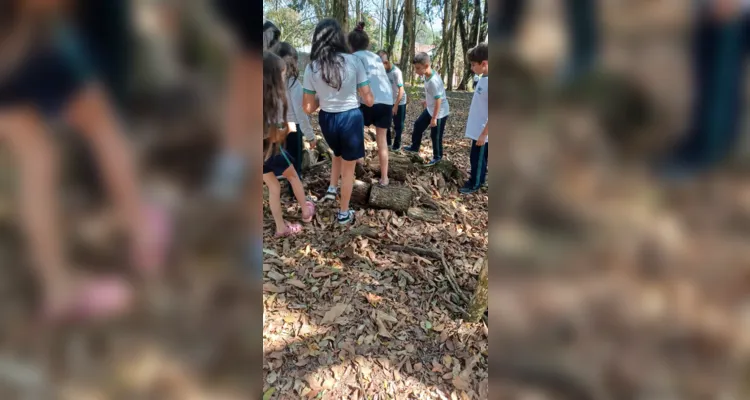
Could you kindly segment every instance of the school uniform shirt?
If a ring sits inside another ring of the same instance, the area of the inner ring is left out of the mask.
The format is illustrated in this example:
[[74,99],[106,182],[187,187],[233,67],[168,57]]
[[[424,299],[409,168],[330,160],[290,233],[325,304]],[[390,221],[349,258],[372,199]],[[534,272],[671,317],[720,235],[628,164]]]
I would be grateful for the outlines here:
[[330,86],[322,79],[321,70],[317,61],[309,64],[305,70],[303,84],[303,93],[312,94],[318,97],[321,110],[331,113],[339,113],[359,108],[360,103],[357,94],[359,88],[370,84],[363,63],[353,55],[341,53],[338,55],[344,59],[341,81],[342,84],[340,90]]
[[393,96],[390,82],[381,59],[381,58],[374,53],[365,50],[353,53],[363,64],[369,80],[374,99],[374,104],[382,104],[393,105]]
[[443,82],[441,78],[437,72],[433,70],[431,76],[425,76],[425,81],[424,86],[427,109],[431,117],[436,117],[433,115],[435,104],[437,99],[442,99],[441,105],[437,119],[441,119],[449,115],[449,106]]
[[477,83],[472,100],[467,121],[465,136],[473,140],[478,140],[481,134],[488,122],[488,76],[482,76]]
[[288,105],[287,121],[292,122],[299,125],[301,132],[305,135],[306,140],[311,141],[315,139],[313,129],[308,116],[303,112],[303,89],[299,79],[289,78],[287,83],[288,87],[286,92]]
[[[397,66],[393,65],[390,71],[387,71],[387,75],[389,80],[391,84],[391,88],[393,96],[393,103],[397,100],[399,89],[403,87],[404,83],[403,76],[402,72]],[[405,105],[407,102],[407,95],[405,90],[399,105]]]

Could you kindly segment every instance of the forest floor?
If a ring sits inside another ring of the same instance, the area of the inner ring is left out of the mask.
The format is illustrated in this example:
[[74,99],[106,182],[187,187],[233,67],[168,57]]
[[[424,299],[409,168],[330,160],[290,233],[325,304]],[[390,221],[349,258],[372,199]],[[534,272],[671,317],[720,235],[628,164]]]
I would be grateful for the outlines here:
[[[264,355],[264,392],[269,398],[396,399],[486,398],[488,383],[488,346],[486,325],[465,323],[450,285],[444,263],[454,272],[457,285],[471,297],[488,244],[488,194],[486,189],[468,196],[459,195],[457,190],[464,181],[446,181],[439,172],[425,170],[400,182],[391,179],[392,185],[404,185],[437,203],[440,210],[439,222],[426,222],[390,211],[355,207],[356,223],[343,229],[335,223],[335,204],[319,205],[314,223],[304,225],[304,233],[291,238],[274,239],[275,226],[267,208],[264,212]],[[467,172],[470,140],[464,138],[464,128],[472,93],[454,92],[448,94],[451,110],[444,137],[445,157]],[[303,180],[309,195],[321,197],[327,188],[330,170],[327,164],[305,174]],[[403,143],[409,146],[413,122],[421,111],[422,88],[410,87]],[[393,250],[393,246],[408,246],[444,255],[444,260],[406,251]],[[300,214],[295,200],[286,197],[285,214]],[[427,160],[432,151],[427,131],[422,146],[422,156]],[[368,158],[376,157],[376,144],[366,134]],[[361,234],[372,230],[376,235]]]

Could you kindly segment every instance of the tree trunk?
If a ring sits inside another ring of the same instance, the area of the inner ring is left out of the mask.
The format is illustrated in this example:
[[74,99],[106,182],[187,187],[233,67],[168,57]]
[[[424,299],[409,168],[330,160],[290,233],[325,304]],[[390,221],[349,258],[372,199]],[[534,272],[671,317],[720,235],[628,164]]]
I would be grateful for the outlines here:
[[410,81],[413,75],[411,67],[411,61],[413,58],[414,48],[414,44],[413,40],[414,36],[414,27],[412,23],[413,18],[413,14],[415,14],[414,7],[415,0],[404,0],[403,38],[400,64],[399,65],[404,74],[409,77]]
[[378,185],[372,185],[370,192],[369,205],[376,208],[388,209],[399,212],[407,212],[412,203],[413,193],[409,187],[392,185],[382,187]]
[[489,19],[488,10],[488,2],[489,1],[485,0],[483,9],[482,18],[482,22],[480,27],[479,34],[477,39],[477,43],[487,40],[488,30],[488,17]]
[[467,310],[469,314],[468,322],[472,322],[475,323],[480,321],[488,307],[488,286],[489,282],[488,265],[488,258],[485,257],[480,273],[478,282],[471,302]]
[[356,0],[355,6],[356,18],[355,24],[363,20],[362,11],[362,0]]
[[332,11],[331,16],[339,22],[344,32],[349,32],[348,19],[348,2],[345,0],[332,0]]
[[366,206],[368,203],[370,195],[371,185],[368,183],[358,180],[356,180],[354,184],[351,199],[352,202],[356,204]]
[[443,21],[442,44],[443,51],[442,56],[442,60],[439,71],[440,75],[445,79],[447,78],[448,64],[450,44],[451,8],[451,0],[444,0]]
[[447,76],[448,81],[447,90],[452,91],[454,86],[453,81],[454,74],[456,46],[457,32],[457,18],[456,18],[458,11],[458,0],[452,0],[451,22],[450,31],[450,41],[448,63],[448,78]]
[[[389,178],[398,181],[405,182],[407,177],[414,172],[416,168],[414,163],[407,157],[393,154],[389,154],[389,173],[388,171]],[[378,157],[374,157],[372,161],[366,165],[366,170],[371,172],[376,177],[380,177],[380,165]]]

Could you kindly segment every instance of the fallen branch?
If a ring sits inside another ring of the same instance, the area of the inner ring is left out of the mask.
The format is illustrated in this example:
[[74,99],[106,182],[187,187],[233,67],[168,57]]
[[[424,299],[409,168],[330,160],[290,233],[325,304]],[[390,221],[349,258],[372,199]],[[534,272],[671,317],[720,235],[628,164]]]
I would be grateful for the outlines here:
[[455,292],[465,304],[470,304],[470,298],[467,296],[456,282],[455,273],[446,261],[442,250],[438,252],[438,251],[416,247],[396,245],[389,245],[388,249],[395,251],[410,252],[421,256],[434,258],[435,259],[439,259],[442,263],[445,273],[446,278]]

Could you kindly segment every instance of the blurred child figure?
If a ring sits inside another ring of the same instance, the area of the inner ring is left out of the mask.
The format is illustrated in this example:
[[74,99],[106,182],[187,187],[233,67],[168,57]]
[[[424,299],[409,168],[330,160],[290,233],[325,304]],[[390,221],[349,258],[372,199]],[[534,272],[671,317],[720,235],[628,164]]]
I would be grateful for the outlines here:
[[[300,178],[302,177],[303,137],[311,143],[311,147],[315,148],[317,144],[315,135],[308,116],[303,109],[303,92],[302,85],[299,80],[298,61],[298,55],[296,49],[290,44],[286,42],[282,42],[276,45],[274,49],[277,55],[285,61],[286,65],[286,80],[287,88],[286,93],[288,105],[287,121],[295,124],[296,129],[288,134],[284,148],[292,156],[295,169]],[[294,190],[291,185],[290,191]]]
[[306,201],[302,184],[292,163],[291,157],[282,145],[286,139],[287,135],[296,128],[294,123],[287,122],[288,106],[286,94],[287,88],[284,77],[286,73],[284,60],[272,52],[264,52],[263,63],[263,117],[264,125],[263,148],[264,153],[263,174],[263,180],[269,190],[269,203],[276,226],[276,237],[283,237],[298,234],[303,230],[299,224],[290,224],[284,220],[280,196],[280,184],[277,177],[284,176],[289,182],[302,209],[302,222],[311,222],[315,212],[315,207],[312,202]]
[[442,159],[443,155],[443,136],[446,124],[449,114],[449,106],[443,82],[439,74],[431,68],[431,60],[427,53],[422,52],[417,54],[413,61],[415,72],[424,78],[425,99],[423,102],[424,110],[415,122],[412,135],[412,145],[404,149],[409,152],[419,152],[423,133],[429,127],[431,130],[431,137],[433,148],[433,158],[427,165],[434,165]]
[[128,309],[132,299],[132,290],[125,280],[117,277],[97,277],[80,275],[73,272],[65,250],[57,204],[58,194],[58,157],[47,128],[49,123],[60,118],[86,137],[102,169],[106,186],[115,205],[118,216],[131,241],[131,261],[144,275],[153,276],[163,265],[169,240],[168,219],[162,209],[146,203],[139,187],[134,156],[111,104],[78,37],[61,16],[62,1],[48,0],[16,0],[2,3],[5,8],[0,14],[0,57],[3,61],[0,71],[0,138],[6,141],[18,164],[20,176],[20,207],[21,225],[27,239],[31,260],[41,284],[43,296],[42,306],[45,317],[52,322],[63,319],[108,317]]
[[689,128],[672,153],[660,172],[667,178],[684,178],[712,167],[726,160],[737,143],[740,129],[740,117],[743,104],[745,61],[750,41],[750,2],[743,0],[699,0],[695,16],[695,28],[693,32],[693,83],[695,95]]
[[388,154],[387,131],[391,125],[393,102],[392,89],[387,74],[380,57],[368,50],[370,43],[369,37],[365,30],[365,22],[359,22],[355,28],[348,36],[348,41],[353,53],[364,65],[375,101],[372,107],[362,103],[359,108],[363,115],[365,126],[375,125],[376,131],[376,137],[378,148],[378,154],[381,172],[379,183],[382,187],[389,184],[388,173]]
[[391,128],[389,127],[387,131],[387,144],[394,151],[400,151],[402,134],[405,120],[406,110],[407,96],[404,89],[404,81],[402,72],[395,64],[391,63],[389,55],[386,51],[382,50],[377,53],[382,61],[391,85],[391,89],[393,96],[393,100],[392,117],[394,136],[391,136]]
[[469,179],[459,191],[463,194],[469,194],[478,191],[486,182],[488,155],[488,133],[489,129],[488,122],[488,48],[486,43],[481,43],[469,51],[467,57],[470,62],[472,71],[477,75],[481,76],[476,85],[469,112],[466,128],[466,137],[472,140],[470,155],[471,170]]
[[[569,53],[564,67],[561,71],[561,80],[564,82],[573,80],[589,72],[595,65],[599,43],[599,37],[597,15],[597,0],[564,0],[564,9],[566,22]],[[500,5],[496,24],[489,24],[497,29],[502,41],[515,42],[523,15],[530,2],[526,0],[502,0]]]
[[351,54],[342,29],[336,20],[328,18],[320,21],[314,30],[310,60],[304,74],[303,89],[304,93],[303,102],[305,113],[310,114],[320,108],[319,123],[326,141],[334,153],[330,183],[323,200],[335,200],[339,178],[341,179],[341,193],[340,206],[337,216],[338,223],[343,225],[351,223],[354,218],[354,212],[348,208],[353,188],[355,166],[357,161],[365,156],[364,137],[364,120],[359,108],[358,94],[366,106],[372,107],[375,101],[363,63],[355,56]]
[[225,109],[222,150],[213,170],[210,190],[214,197],[226,200],[238,200],[245,176],[247,150],[254,125],[262,119],[261,106],[253,95],[255,81],[261,74],[260,50],[272,46],[279,37],[278,29],[271,21],[265,21],[262,30],[257,25],[257,10],[253,3],[245,0],[215,0],[216,7],[238,42],[238,50],[231,56],[228,89]]

